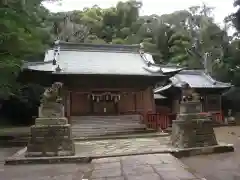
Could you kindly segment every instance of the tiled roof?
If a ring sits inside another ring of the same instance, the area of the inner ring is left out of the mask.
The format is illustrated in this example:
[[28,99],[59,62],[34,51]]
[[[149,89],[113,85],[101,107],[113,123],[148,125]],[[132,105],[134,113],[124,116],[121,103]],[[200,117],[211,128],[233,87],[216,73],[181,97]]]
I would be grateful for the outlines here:
[[54,58],[54,50],[47,50],[45,57],[44,62],[36,63],[25,63],[24,68],[32,70],[43,71],[50,71],[54,72],[58,64],[62,71],[59,73],[72,74],[96,74],[119,75],[131,75],[154,76],[164,76],[162,71],[160,67],[156,67],[149,64],[147,59],[145,58],[145,54],[140,53],[138,45],[104,45],[84,44],[64,43],[60,43],[59,53],[56,59],[57,65],[54,65],[51,63]]
[[191,86],[189,87],[198,88],[226,88],[231,86],[231,84],[229,83],[225,83],[218,81],[214,79],[208,75],[202,70],[183,70],[170,79],[175,87],[181,87],[181,85],[185,82],[189,84]]
[[154,89],[154,93],[157,93],[162,92],[172,87],[174,85],[171,83],[165,86],[158,87]]
[[180,87],[183,85],[181,84],[187,83],[193,88],[226,88],[231,87],[231,84],[229,83],[225,83],[214,80],[213,78],[208,75],[202,70],[183,70],[174,76],[170,78],[171,83],[168,84],[168,85],[160,87],[158,87],[153,91],[156,93],[158,93],[166,90],[170,88],[171,87]]
[[153,59],[152,55],[151,55],[147,53],[144,54],[146,60],[152,64],[152,67],[150,68],[155,69],[153,68],[157,69],[161,68],[161,71],[164,73],[176,73],[184,69],[185,68],[181,67],[170,65],[155,64],[154,60]]

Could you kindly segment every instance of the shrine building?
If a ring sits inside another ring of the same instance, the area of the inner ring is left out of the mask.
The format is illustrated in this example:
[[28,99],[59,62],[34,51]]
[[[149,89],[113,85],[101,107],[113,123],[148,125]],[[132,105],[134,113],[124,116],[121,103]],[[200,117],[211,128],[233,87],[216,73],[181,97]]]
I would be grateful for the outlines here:
[[180,71],[180,69],[163,69],[147,59],[150,55],[143,52],[139,45],[107,45],[85,44],[80,44],[65,42],[56,42],[53,48],[46,51],[44,60],[39,59],[39,62],[26,62],[23,67],[23,74],[25,79],[29,82],[36,82],[48,87],[54,82],[62,82],[64,85],[64,99],[66,116],[71,120],[71,117],[80,116],[115,116],[127,114],[141,114],[144,118],[148,111],[155,112],[155,106],[153,90],[156,83],[166,81]]

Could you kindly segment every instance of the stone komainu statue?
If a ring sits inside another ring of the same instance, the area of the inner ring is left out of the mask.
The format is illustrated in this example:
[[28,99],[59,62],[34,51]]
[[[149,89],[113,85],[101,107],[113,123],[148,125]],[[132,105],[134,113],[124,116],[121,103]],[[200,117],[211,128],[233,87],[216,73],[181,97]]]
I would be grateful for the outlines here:
[[195,101],[199,101],[200,99],[199,94],[195,92],[196,91],[192,88],[190,86],[188,83],[184,83],[181,88],[182,90],[182,97],[181,101],[184,102]]
[[46,89],[44,93],[43,94],[41,102],[42,104],[51,103],[60,103],[62,102],[61,91],[63,85],[64,84],[60,82],[56,82],[54,83],[53,83],[51,87]]

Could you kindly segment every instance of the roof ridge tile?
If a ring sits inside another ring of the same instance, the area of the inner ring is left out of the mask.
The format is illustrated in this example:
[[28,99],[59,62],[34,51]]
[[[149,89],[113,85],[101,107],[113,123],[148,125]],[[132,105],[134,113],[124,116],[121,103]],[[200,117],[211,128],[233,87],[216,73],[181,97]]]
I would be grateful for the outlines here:
[[90,49],[106,51],[120,51],[135,52],[139,52],[140,48],[140,45],[131,45],[107,44],[98,44],[82,43],[64,42],[59,42],[59,44],[58,44],[61,48],[62,49],[80,50]]

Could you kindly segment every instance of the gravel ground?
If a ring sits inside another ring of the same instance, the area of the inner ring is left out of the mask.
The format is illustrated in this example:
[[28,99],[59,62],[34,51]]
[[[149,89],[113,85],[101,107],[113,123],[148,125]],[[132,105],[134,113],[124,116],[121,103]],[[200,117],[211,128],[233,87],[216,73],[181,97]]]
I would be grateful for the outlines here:
[[237,127],[223,127],[215,128],[215,132],[218,140],[219,142],[223,142],[231,144],[234,144],[235,150],[235,152],[229,153],[220,154],[208,155],[199,156],[184,158],[181,159],[183,163],[195,170],[195,171],[208,180],[240,180],[240,127],[236,126]]

